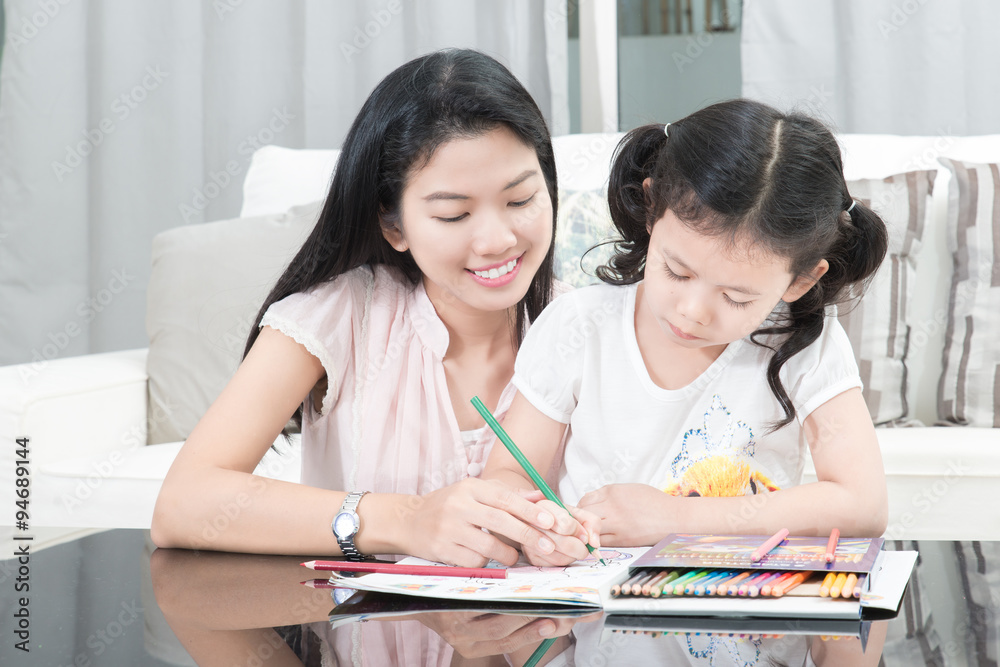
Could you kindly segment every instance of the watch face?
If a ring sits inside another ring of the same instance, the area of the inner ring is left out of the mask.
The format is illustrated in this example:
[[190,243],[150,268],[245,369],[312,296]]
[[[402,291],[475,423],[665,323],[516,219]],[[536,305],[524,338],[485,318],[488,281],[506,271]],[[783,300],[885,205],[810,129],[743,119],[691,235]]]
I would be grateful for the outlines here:
[[355,513],[343,512],[338,514],[335,518],[333,526],[333,530],[336,536],[341,539],[349,537],[355,534],[359,526],[358,518]]

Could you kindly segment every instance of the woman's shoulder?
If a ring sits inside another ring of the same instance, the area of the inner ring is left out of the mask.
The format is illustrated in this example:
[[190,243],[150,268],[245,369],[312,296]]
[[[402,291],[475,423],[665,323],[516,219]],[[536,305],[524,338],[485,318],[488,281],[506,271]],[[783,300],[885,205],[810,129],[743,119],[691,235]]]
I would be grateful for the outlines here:
[[328,280],[291,295],[285,299],[309,301],[312,306],[319,305],[315,302],[365,301],[370,302],[374,299],[379,301],[403,299],[413,290],[413,286],[403,276],[393,269],[379,265],[362,265]]

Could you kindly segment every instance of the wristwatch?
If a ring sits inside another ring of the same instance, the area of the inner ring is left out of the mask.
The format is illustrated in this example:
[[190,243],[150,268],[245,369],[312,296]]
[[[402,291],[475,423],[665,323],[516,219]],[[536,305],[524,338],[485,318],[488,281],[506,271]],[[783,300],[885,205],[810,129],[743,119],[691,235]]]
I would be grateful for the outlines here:
[[360,527],[360,519],[356,509],[362,498],[368,491],[348,493],[338,513],[331,524],[331,528],[345,557],[353,561],[362,561],[365,557],[356,548],[354,538]]

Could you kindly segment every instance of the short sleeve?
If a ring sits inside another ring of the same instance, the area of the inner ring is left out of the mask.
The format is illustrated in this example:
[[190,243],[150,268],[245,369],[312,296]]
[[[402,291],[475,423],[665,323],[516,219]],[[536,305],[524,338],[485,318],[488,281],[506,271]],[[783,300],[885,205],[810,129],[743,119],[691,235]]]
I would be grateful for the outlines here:
[[862,383],[852,347],[845,331],[836,318],[827,317],[821,334],[813,343],[786,363],[781,372],[782,381],[795,406],[797,419],[802,422],[819,406],[843,392],[856,387],[860,388]]
[[328,414],[340,392],[347,369],[354,361],[354,351],[374,285],[372,273],[365,266],[303,292],[293,294],[271,305],[262,317],[261,326],[269,326],[292,338],[320,361],[326,373],[327,389],[322,402],[322,414]]
[[553,420],[568,424],[572,413],[575,408],[580,380],[580,371],[586,347],[585,333],[580,330],[580,312],[576,297],[582,291],[576,290],[559,296],[547,306],[530,328],[518,351],[512,383],[516,388],[534,407]]

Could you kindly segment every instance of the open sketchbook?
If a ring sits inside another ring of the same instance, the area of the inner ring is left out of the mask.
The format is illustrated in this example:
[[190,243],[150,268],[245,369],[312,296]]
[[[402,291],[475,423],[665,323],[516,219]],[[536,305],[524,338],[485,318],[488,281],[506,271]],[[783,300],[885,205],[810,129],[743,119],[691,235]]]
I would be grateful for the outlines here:
[[[601,549],[606,564],[602,565],[594,556],[565,567],[539,567],[523,563],[507,569],[507,579],[489,579],[425,576],[376,573],[352,577],[334,573],[331,582],[341,586],[371,591],[476,602],[512,602],[555,603],[574,606],[599,607],[608,595],[612,585],[627,578],[629,569],[648,548]],[[430,565],[434,563],[414,557],[406,557],[399,564]]]
[[[817,584],[805,584],[781,597],[765,598],[670,596],[655,598],[639,596],[612,597],[612,587],[623,582],[640,569],[643,562],[659,567],[662,543],[651,548],[601,549],[607,564],[603,565],[592,558],[559,568],[545,568],[523,565],[509,568],[507,579],[485,579],[388,574],[367,574],[355,577],[334,574],[330,579],[334,585],[363,590],[430,598],[462,600],[472,603],[511,602],[564,605],[585,608],[602,608],[610,614],[727,617],[737,616],[762,618],[775,617],[857,619],[875,614],[893,613],[897,610],[917,556],[916,552],[873,551],[871,563],[857,561],[854,566],[860,572],[868,572],[867,587],[860,599],[819,597]],[[434,565],[421,559],[409,557],[399,563]]]

